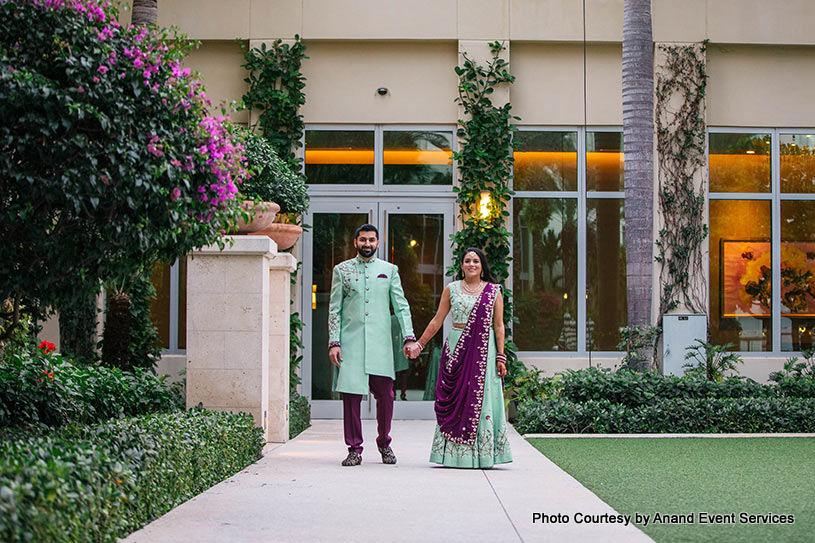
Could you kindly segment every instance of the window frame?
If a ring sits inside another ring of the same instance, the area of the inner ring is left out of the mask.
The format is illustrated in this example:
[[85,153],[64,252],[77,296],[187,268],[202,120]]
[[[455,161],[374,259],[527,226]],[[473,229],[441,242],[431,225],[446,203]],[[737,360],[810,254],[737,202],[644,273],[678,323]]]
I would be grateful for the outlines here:
[[[766,351],[733,351],[745,359],[765,358],[769,356],[780,357],[802,356],[800,351],[781,351],[782,344],[781,309],[781,267],[775,263],[781,263],[781,202],[787,200],[799,200],[815,201],[815,193],[781,193],[780,166],[780,135],[803,135],[815,133],[815,128],[722,127],[708,126],[705,133],[706,187],[705,214],[709,227],[710,221],[710,200],[761,200],[770,201],[771,211],[771,260],[774,264],[772,268],[772,290],[773,294],[771,315],[772,325],[771,349]],[[770,159],[771,163],[771,177],[770,192],[764,193],[710,192],[709,137],[710,133],[770,133],[771,141]],[[706,286],[708,293],[706,304],[708,319],[710,319],[710,258],[705,259]],[[708,236],[708,251],[710,246],[710,236]]]
[[[619,357],[621,351],[591,350],[587,348],[587,307],[586,296],[588,291],[587,278],[587,220],[589,199],[624,199],[624,191],[587,191],[587,182],[586,143],[587,133],[598,132],[616,132],[622,134],[623,130],[622,126],[610,125],[597,126],[541,125],[518,125],[518,132],[577,132],[577,191],[515,191],[509,207],[509,220],[510,230],[514,229],[514,198],[554,198],[563,199],[574,198],[577,202],[577,351],[561,351],[551,350],[545,351],[519,350],[518,355],[523,358],[589,358],[594,354],[602,358]],[[514,256],[509,268],[509,280],[514,293],[514,269],[515,261]],[[514,186],[514,176],[510,187]]]
[[457,183],[457,164],[455,159],[452,160],[452,181],[450,185],[384,185],[384,131],[423,131],[450,132],[452,139],[452,153],[457,152],[457,142],[456,125],[446,124],[326,124],[314,123],[305,125],[302,140],[302,172],[305,176],[305,135],[307,131],[315,130],[326,131],[353,131],[370,130],[374,132],[374,184],[307,184],[309,195],[318,196],[336,195],[340,196],[365,191],[367,195],[375,195],[381,193],[387,193],[391,195],[407,194],[423,196],[439,196],[446,193],[453,194],[453,188]]

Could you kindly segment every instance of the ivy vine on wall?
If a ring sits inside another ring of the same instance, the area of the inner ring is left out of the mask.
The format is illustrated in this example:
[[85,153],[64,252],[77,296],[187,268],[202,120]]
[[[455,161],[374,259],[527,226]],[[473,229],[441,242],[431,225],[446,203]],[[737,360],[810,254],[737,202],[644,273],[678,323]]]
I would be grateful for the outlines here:
[[699,278],[704,277],[703,256],[703,244],[708,234],[708,227],[704,221],[706,152],[705,139],[704,101],[707,80],[705,57],[707,41],[700,44],[662,45],[658,47],[663,56],[657,79],[655,116],[657,136],[659,195],[659,204],[663,222],[656,244],[658,249],[656,260],[661,266],[660,281],[663,288],[660,300],[660,314],[682,307],[693,312],[704,313],[706,305],[706,287]]
[[[486,253],[495,282],[506,285],[511,258],[510,233],[507,229],[508,207],[513,192],[510,187],[513,161],[513,135],[517,129],[511,122],[520,118],[512,115],[510,103],[497,107],[491,100],[498,86],[512,84],[515,78],[509,72],[509,63],[500,56],[505,47],[501,42],[491,42],[490,47],[492,57],[484,66],[462,53],[463,63],[454,70],[459,78],[457,103],[461,106],[466,117],[458,122],[457,135],[460,143],[459,150],[454,154],[459,174],[459,185],[455,187],[462,226],[452,237],[455,263],[459,262],[467,247],[479,247]],[[511,292],[504,288],[505,303],[506,349],[510,372],[517,363],[516,348],[511,339],[512,311]],[[482,213],[482,195],[485,191],[491,198]],[[448,271],[448,275],[456,276],[459,267],[455,264]]]
[[269,47],[263,42],[259,48],[245,49],[244,62],[243,66],[250,74],[243,80],[250,85],[243,97],[245,107],[258,112],[258,125],[262,133],[272,146],[279,157],[288,163],[296,173],[302,170],[300,161],[296,156],[296,150],[301,147],[304,130],[303,116],[299,112],[300,107],[305,104],[305,79],[301,71],[302,60],[308,58],[305,54],[306,47],[300,39],[297,34],[291,45],[278,38]]

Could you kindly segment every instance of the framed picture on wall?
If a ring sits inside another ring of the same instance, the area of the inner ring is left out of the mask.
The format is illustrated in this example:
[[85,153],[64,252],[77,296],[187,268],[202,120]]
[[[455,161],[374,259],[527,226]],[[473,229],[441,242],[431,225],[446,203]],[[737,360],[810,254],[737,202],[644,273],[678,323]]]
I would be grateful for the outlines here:
[[722,239],[720,243],[720,300],[721,316],[726,318],[741,317],[771,317],[771,244],[769,240],[728,240]]
[[[771,243],[768,239],[752,240],[722,240],[720,244],[720,306],[721,318],[748,317],[767,318],[771,316],[772,290],[772,260]],[[815,316],[815,241],[783,242],[781,247],[782,275],[782,315],[800,317]]]

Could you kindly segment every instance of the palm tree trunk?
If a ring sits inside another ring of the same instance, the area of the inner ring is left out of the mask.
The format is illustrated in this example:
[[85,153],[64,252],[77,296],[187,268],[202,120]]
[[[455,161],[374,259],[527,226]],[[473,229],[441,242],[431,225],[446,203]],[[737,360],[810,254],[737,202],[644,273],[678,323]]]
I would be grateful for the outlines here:
[[629,326],[649,325],[651,321],[653,244],[653,49],[650,0],[624,0],[622,64],[622,90],[625,163],[624,167],[625,189],[625,232],[628,321]]
[[158,7],[158,0],[133,0],[132,15],[131,24],[135,26],[153,24],[157,23]]

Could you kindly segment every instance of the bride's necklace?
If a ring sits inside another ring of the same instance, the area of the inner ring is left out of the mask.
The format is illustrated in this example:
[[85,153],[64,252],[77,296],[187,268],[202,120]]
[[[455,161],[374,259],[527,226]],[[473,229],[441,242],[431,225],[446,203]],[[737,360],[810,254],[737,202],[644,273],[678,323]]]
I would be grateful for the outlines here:
[[473,289],[473,288],[468,287],[466,280],[462,280],[462,290],[466,293],[470,295],[477,295],[483,290],[485,283],[484,281],[480,281],[477,287]]

